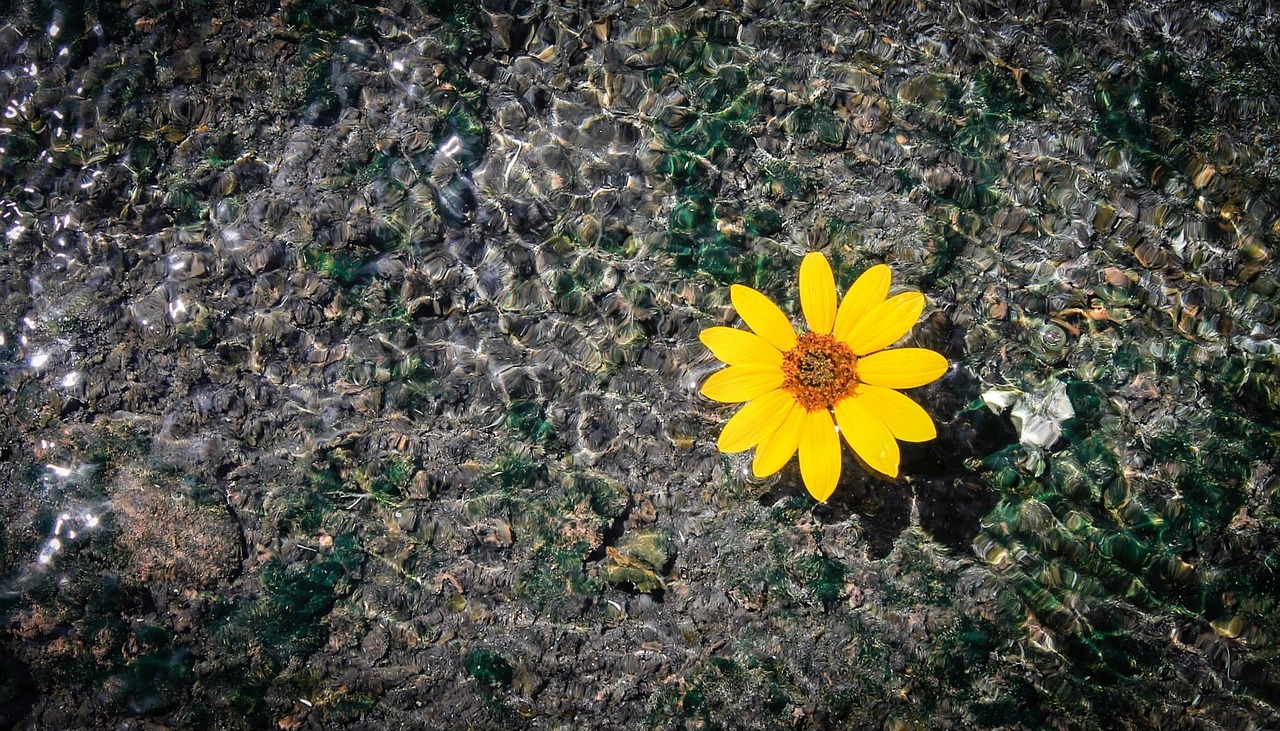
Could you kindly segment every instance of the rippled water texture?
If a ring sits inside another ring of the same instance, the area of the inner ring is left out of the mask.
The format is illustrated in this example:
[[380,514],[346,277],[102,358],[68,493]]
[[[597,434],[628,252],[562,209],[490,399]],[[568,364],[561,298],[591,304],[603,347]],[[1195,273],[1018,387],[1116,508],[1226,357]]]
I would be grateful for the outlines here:
[[[743,728],[1268,729],[1280,727],[1280,517],[1275,470],[1280,448],[1280,96],[1280,14],[1266,2],[1026,3],[604,3],[155,1],[10,4],[0,28],[0,723],[21,728]],[[809,499],[794,464],[766,482],[750,479],[747,456],[718,454],[714,439],[731,410],[701,398],[696,387],[718,365],[696,338],[710,324],[736,324],[727,285],[751,284],[796,313],[795,270],[805,251],[826,252],[841,287],[881,261],[930,301],[908,344],[942,350],[955,366],[944,379],[910,393],[939,422],[939,439],[905,448],[900,480],[872,478],[850,455],[830,504]]]

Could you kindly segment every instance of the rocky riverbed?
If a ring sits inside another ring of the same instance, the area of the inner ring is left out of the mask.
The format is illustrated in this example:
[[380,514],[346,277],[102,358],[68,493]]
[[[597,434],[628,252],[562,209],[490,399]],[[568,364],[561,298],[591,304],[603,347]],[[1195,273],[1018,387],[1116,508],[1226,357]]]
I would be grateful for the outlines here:
[[[320,0],[117,0],[13,4],[0,12],[0,727],[30,729],[326,728],[681,729],[1267,729],[1280,727],[1280,516],[1275,469],[1280,459],[1280,45],[1280,12],[1265,2],[896,3],[892,2],[324,2]],[[798,317],[797,265],[807,251],[825,252],[841,289],[877,262],[929,301],[909,344],[939,350],[953,363],[944,379],[911,393],[939,423],[936,441],[905,446],[898,480],[875,478],[849,454],[835,496],[824,506],[809,498],[794,464],[763,482],[714,443],[731,410],[698,395],[699,382],[719,365],[697,338],[708,325],[736,324],[728,286],[753,285]]]

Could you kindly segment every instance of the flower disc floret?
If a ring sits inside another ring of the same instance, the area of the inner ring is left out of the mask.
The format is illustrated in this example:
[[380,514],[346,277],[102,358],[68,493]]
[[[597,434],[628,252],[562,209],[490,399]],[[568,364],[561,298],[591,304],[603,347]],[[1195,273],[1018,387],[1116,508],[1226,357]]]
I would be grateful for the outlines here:
[[799,335],[796,347],[783,354],[782,367],[784,378],[782,388],[792,394],[799,405],[809,411],[831,407],[841,398],[847,395],[857,383],[857,357],[848,346],[828,335],[811,332]]

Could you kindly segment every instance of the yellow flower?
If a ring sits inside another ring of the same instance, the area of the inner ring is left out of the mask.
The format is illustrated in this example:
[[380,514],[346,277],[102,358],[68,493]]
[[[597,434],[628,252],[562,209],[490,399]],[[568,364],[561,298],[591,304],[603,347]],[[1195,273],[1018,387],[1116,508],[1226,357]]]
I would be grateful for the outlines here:
[[949,367],[943,355],[920,348],[884,349],[904,336],[921,316],[926,299],[919,291],[888,296],[892,271],[885,265],[875,265],[859,277],[838,304],[833,272],[823,254],[809,253],[800,266],[800,302],[809,330],[798,336],[785,314],[761,292],[736,284],[731,289],[732,303],[751,332],[727,327],[711,327],[701,332],[701,341],[728,367],[711,375],[700,389],[707,398],[726,403],[747,402],[725,425],[716,445],[721,452],[736,453],[757,447],[751,469],[758,478],[777,473],[798,450],[802,480],[815,499],[824,503],[835,490],[841,471],[840,433],[859,457],[874,470],[894,478],[898,474],[900,455],[896,440],[922,443],[937,436],[933,420],[920,406],[897,390],[917,387],[938,379]]

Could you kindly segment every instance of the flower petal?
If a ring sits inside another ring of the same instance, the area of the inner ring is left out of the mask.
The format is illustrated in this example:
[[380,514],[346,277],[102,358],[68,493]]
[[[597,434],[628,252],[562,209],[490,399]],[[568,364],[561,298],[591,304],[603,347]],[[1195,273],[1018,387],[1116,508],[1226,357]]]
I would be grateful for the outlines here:
[[833,272],[825,256],[820,253],[813,252],[806,255],[802,261],[799,273],[799,286],[801,305],[810,331],[822,334],[830,334],[836,317],[837,299]]
[[918,320],[924,308],[925,300],[923,294],[916,292],[905,292],[888,299],[873,308],[855,324],[843,340],[855,354],[860,356],[870,354],[880,350],[902,338]]
[[930,415],[912,399],[897,391],[864,383],[857,386],[853,398],[884,422],[896,439],[909,442],[922,442],[934,439],[937,435],[936,428]]
[[823,408],[807,412],[801,431],[799,447],[799,457],[801,474],[807,490],[818,502],[826,502],[836,488],[841,471],[842,455],[839,441],[831,415],[827,409]]
[[708,398],[725,403],[734,403],[751,400],[780,387],[784,379],[782,371],[778,368],[770,366],[748,365],[732,365],[710,375],[702,385],[701,393]]
[[751,400],[729,419],[722,431],[717,443],[718,450],[725,453],[735,453],[745,451],[758,444],[778,430],[796,404],[794,397],[781,389],[776,389]]
[[712,327],[700,332],[700,340],[720,360],[731,365],[765,365],[781,368],[782,353],[758,335],[744,330],[726,327]]
[[795,346],[797,339],[794,329],[785,314],[765,295],[749,287],[735,284],[730,288],[731,300],[739,315],[751,330],[778,349],[785,352]]
[[846,340],[848,335],[861,319],[875,307],[885,300],[889,291],[891,279],[891,269],[886,265],[880,264],[872,267],[864,272],[847,291],[840,304],[832,334],[836,339]]
[[932,382],[944,374],[949,366],[946,360],[941,354],[931,350],[919,348],[901,348],[875,353],[859,359],[856,366],[858,380],[871,385],[895,389],[913,388]]
[[888,426],[857,397],[847,397],[835,403],[834,410],[841,433],[855,453],[872,469],[890,477],[897,477],[900,458],[899,448]]
[[796,453],[800,439],[801,431],[807,411],[798,407],[792,409],[786,418],[774,433],[759,443],[752,465],[752,472],[758,478],[770,477],[784,467]]

